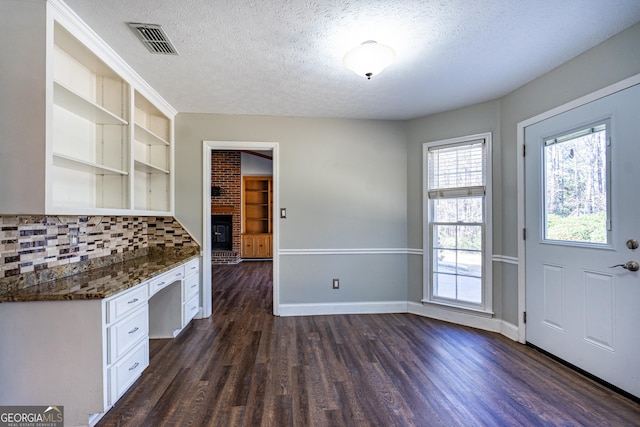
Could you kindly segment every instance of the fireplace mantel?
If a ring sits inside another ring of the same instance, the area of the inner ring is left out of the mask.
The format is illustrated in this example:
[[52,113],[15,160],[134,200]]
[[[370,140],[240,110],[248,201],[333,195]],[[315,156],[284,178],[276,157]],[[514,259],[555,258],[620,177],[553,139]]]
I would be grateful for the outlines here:
[[233,214],[235,209],[234,206],[212,206],[211,210],[211,214],[231,215]]

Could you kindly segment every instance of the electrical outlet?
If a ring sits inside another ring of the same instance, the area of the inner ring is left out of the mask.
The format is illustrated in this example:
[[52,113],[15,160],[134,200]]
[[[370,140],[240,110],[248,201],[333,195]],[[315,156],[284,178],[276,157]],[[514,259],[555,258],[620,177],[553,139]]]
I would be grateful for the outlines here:
[[333,281],[333,285],[332,283],[333,289],[339,289],[340,285],[339,279],[338,278],[334,278]]
[[79,233],[77,229],[70,229],[69,232],[70,246],[77,246],[79,242],[78,235]]

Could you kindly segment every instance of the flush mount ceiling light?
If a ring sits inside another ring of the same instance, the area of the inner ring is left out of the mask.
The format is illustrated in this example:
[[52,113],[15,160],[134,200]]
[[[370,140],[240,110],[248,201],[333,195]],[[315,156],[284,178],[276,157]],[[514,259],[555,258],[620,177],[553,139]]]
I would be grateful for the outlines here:
[[363,42],[360,46],[355,47],[345,54],[343,61],[344,65],[359,75],[371,79],[371,77],[378,74],[395,60],[396,55],[394,50],[390,47],[385,45],[379,44],[372,40]]

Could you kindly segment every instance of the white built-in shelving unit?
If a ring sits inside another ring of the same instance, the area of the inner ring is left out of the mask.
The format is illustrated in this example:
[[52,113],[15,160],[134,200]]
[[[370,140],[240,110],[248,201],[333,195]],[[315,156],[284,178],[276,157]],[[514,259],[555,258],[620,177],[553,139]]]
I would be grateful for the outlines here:
[[128,132],[130,116],[130,109],[127,101],[131,86],[57,22],[54,26],[53,78],[52,167],[47,178],[50,182],[52,209],[129,209],[129,168],[128,163],[129,151]]
[[[0,46],[0,54],[7,65],[0,87],[7,96],[0,100],[0,126],[3,130],[3,146],[0,161],[0,214],[58,214],[173,215],[173,119],[176,112],[82,21],[62,1],[30,2],[7,0],[15,18],[7,29],[9,39]],[[34,58],[45,61],[24,66],[25,48]],[[32,22],[29,26],[19,25],[20,22]]]
[[171,178],[171,147],[172,121],[148,100],[136,91],[134,96],[135,100],[134,149],[134,208],[138,210],[162,211],[170,208]]

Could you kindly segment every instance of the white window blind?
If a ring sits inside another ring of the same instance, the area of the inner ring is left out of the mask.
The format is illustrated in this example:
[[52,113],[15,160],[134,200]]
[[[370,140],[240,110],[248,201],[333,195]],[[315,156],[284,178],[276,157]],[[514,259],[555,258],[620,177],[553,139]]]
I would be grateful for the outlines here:
[[485,145],[485,139],[468,143],[428,148],[428,162],[429,180],[428,197],[431,199],[440,198],[477,196],[485,194],[485,168],[486,164]]

